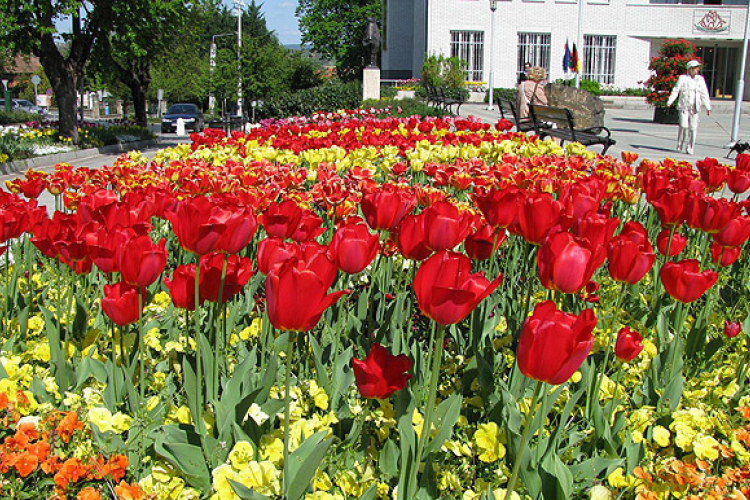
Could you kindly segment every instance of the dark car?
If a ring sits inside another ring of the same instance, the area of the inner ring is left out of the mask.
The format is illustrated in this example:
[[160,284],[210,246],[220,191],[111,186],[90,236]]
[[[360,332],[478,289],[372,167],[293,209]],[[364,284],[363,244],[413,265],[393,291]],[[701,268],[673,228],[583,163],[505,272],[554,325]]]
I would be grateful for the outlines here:
[[201,132],[204,127],[204,120],[203,115],[199,108],[194,104],[184,103],[180,103],[171,105],[162,119],[161,128],[161,133],[175,132],[177,127],[177,119],[184,119],[185,129],[197,132]]

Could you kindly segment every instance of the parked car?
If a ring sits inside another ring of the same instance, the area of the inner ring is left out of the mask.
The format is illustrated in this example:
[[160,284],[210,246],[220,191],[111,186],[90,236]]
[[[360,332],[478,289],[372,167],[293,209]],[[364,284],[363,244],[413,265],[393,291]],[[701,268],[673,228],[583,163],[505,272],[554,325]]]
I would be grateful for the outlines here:
[[197,132],[201,132],[204,128],[204,118],[202,113],[198,107],[194,104],[186,103],[178,103],[170,106],[162,119],[161,128],[162,133],[176,132],[177,122],[180,118],[184,120],[186,130],[191,130]]
[[[30,113],[36,114],[45,115],[46,111],[44,109],[32,104],[30,101],[22,99],[12,99],[11,104],[11,111]],[[0,111],[3,111],[5,108],[5,103],[4,99],[0,99]]]

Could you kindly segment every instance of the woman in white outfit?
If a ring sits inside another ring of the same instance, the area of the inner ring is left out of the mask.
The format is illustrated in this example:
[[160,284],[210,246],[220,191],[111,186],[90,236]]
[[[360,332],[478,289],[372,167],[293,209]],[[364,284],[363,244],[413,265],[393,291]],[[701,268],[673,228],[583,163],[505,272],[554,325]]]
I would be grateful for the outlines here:
[[678,108],[680,114],[677,147],[677,151],[681,152],[685,146],[688,154],[693,154],[699,121],[699,113],[704,105],[709,117],[711,108],[710,98],[705,80],[699,73],[701,64],[697,60],[692,60],[687,63],[687,74],[680,76],[668,99],[667,106],[671,106],[679,95]]

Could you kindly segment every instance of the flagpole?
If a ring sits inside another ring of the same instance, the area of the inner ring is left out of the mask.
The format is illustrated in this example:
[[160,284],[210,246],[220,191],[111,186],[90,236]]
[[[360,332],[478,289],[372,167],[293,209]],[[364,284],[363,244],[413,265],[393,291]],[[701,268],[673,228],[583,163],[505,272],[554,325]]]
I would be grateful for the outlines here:
[[[578,0],[578,26],[576,47],[582,47],[583,51],[582,38],[582,24],[583,4],[585,0]],[[578,63],[576,60],[576,64],[575,73],[576,73],[575,80],[575,87],[580,89],[580,71],[578,71]],[[580,55],[578,57],[580,60]]]

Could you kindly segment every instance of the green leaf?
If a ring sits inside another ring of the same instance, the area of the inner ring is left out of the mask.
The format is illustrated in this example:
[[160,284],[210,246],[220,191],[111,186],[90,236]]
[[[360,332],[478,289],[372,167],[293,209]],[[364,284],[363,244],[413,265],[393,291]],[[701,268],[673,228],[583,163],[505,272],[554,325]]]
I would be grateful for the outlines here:
[[211,477],[201,445],[201,439],[192,426],[188,426],[184,425],[166,425],[159,428],[156,432],[154,450],[182,472],[190,485],[205,492],[211,487]]
[[258,493],[251,489],[233,480],[227,479],[232,489],[239,498],[243,500],[270,500],[270,498]]
[[377,496],[377,484],[373,484],[360,496],[359,500],[373,500],[378,497]]
[[[543,478],[543,489],[545,498],[554,499],[560,498],[565,499],[571,498],[573,486],[573,475],[570,470],[561,460],[557,455],[549,455],[547,459],[541,464],[543,469],[549,476]],[[554,483],[554,493],[550,494],[549,485]]]
[[385,476],[392,477],[398,475],[399,469],[399,450],[395,443],[388,438],[380,452],[378,463],[380,470]]
[[312,479],[318,467],[322,461],[328,449],[333,442],[333,438],[326,438],[327,432],[321,431],[311,436],[302,443],[289,457],[289,462],[288,471],[290,476],[287,485],[286,500],[298,500],[302,497],[309,486]]
[[437,407],[435,413],[435,426],[438,430],[437,434],[430,440],[425,450],[427,454],[439,450],[445,441],[450,435],[454,426],[460,415],[462,399],[461,395],[454,393]]

